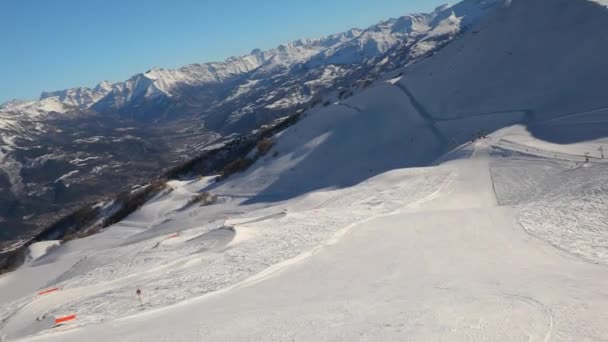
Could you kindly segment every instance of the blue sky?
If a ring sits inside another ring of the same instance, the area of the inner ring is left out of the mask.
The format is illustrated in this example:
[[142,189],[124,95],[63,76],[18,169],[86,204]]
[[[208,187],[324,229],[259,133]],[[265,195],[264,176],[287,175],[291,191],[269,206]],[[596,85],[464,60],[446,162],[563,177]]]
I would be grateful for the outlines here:
[[195,62],[219,61],[231,56],[245,54],[255,48],[267,49],[298,38],[317,37],[355,27],[366,27],[381,20],[414,12],[430,11],[446,0],[211,0],[48,0],[1,0],[0,5],[0,76],[0,103],[13,98],[36,98],[42,90],[58,90],[78,86],[93,86],[101,80],[120,81],[152,67],[172,68]]

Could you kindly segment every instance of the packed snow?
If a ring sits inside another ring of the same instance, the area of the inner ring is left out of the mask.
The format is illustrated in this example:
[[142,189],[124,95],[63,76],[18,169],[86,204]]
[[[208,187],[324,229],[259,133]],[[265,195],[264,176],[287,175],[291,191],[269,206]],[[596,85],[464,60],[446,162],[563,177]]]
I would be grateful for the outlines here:
[[[314,191],[278,203],[245,204],[245,182],[228,182],[214,189],[222,200],[206,208],[187,205],[193,194],[214,188],[213,179],[170,183],[171,190],[158,196],[131,217],[98,235],[69,242],[1,279],[3,316],[2,331],[8,339],[34,334],[33,340],[197,340],[280,340],[296,338],[306,340],[398,340],[402,338],[440,340],[530,339],[541,340],[603,339],[608,333],[605,326],[608,270],[592,262],[608,262],[607,247],[591,243],[607,238],[598,227],[606,227],[602,176],[608,174],[601,162],[584,168],[572,161],[520,154],[496,144],[508,131],[463,146],[436,166],[388,171],[352,186]],[[547,185],[519,205],[501,206],[494,189],[516,182],[523,175]],[[282,159],[261,161],[241,178],[252,180],[252,192],[282,165],[288,173],[291,166]],[[79,316],[75,322],[51,329],[44,318],[72,314]],[[577,200],[585,207],[562,205],[542,198]],[[37,290],[60,288],[56,293],[37,295]],[[579,224],[563,225],[574,217],[587,219]],[[563,188],[573,193],[564,197],[553,194]],[[305,148],[320,149],[326,139]],[[142,304],[134,293],[142,289]],[[578,177],[571,177],[570,172],[584,172]],[[563,184],[562,173],[571,183]],[[541,171],[553,164],[554,170]],[[279,139],[288,139],[291,131]]]

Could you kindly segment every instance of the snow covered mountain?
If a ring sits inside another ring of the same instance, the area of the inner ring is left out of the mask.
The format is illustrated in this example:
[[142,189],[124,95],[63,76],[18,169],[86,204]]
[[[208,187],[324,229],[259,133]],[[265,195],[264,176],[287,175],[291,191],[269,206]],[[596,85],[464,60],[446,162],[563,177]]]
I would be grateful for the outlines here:
[[112,84],[107,81],[103,81],[92,89],[83,87],[51,92],[43,92],[38,100],[32,101],[25,101],[13,100],[0,105],[0,112],[18,114],[26,114],[30,116],[40,116],[45,114],[54,112],[59,113],[63,113],[77,109],[87,109],[107,95],[111,90]]
[[[6,111],[24,111],[29,107],[48,112],[64,112],[71,107],[86,108],[94,108],[100,112],[122,109],[129,106],[139,105],[141,101],[154,100],[159,97],[179,97],[183,87],[202,87],[210,85],[223,85],[229,87],[233,82],[244,83],[253,71],[256,78],[274,73],[279,69],[289,69],[296,65],[305,63],[309,66],[344,64],[348,65],[359,64],[370,58],[383,54],[398,45],[411,40],[423,40],[438,36],[455,35],[476,21],[496,5],[499,0],[467,0],[454,6],[443,5],[430,14],[415,14],[385,21],[364,30],[354,29],[319,39],[302,39],[265,51],[254,49],[250,55],[230,58],[223,62],[190,65],[174,70],[155,68],[134,76],[126,81],[112,84],[106,81],[91,89],[83,87],[53,92],[43,92],[38,101],[25,102],[18,105],[10,102],[0,107]],[[47,102],[52,98],[56,106],[44,106],[36,102]]]
[[14,238],[15,233],[32,231],[45,226],[81,204],[118,191],[127,185],[139,182],[197,155],[211,142],[233,134],[246,133],[278,118],[317,105],[326,105],[338,99],[350,96],[385,72],[421,59],[442,47],[470,24],[476,22],[496,5],[496,1],[467,0],[461,4],[440,7],[430,14],[416,14],[382,22],[364,30],[354,29],[318,39],[301,39],[266,51],[254,50],[248,55],[230,58],[222,62],[190,65],[173,70],[155,68],[118,83],[103,82],[93,88],[78,88],[43,93],[36,101],[11,101],[0,106],[0,220],[5,229],[0,240]]
[[[0,338],[42,341],[169,340],[281,341],[286,340],[450,340],[603,340],[608,334],[608,298],[606,290],[608,255],[608,157],[608,110],[603,83],[608,77],[606,44],[608,9],[588,0],[511,0],[494,9],[441,49],[412,60],[425,45],[443,42],[429,36],[396,46],[360,65],[362,79],[371,74],[379,77],[365,86],[345,88],[324,95],[329,103],[306,109],[297,122],[276,134],[267,134],[219,172],[205,172],[206,159],[187,165],[185,172],[163,183],[143,206],[99,234],[78,240],[31,244],[25,266],[0,279]],[[455,11],[440,21],[462,22]],[[70,322],[56,327],[55,318],[72,317]],[[321,70],[344,71],[339,64]],[[352,96],[339,96],[346,89]],[[238,144],[224,149],[238,150]]]
[[93,89],[81,87],[55,92],[43,92],[40,97],[41,101],[48,98],[57,98],[58,101],[65,105],[83,109],[88,108],[105,96],[111,91],[112,84],[107,81],[103,81],[94,88]]

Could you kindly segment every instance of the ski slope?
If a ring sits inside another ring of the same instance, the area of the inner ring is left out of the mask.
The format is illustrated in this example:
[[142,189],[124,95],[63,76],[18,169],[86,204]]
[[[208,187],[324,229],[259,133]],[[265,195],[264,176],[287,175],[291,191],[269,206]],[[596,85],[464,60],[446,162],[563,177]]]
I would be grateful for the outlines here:
[[[5,340],[68,341],[117,339],[121,341],[262,340],[420,340],[549,340],[606,339],[608,292],[603,285],[608,277],[608,232],[605,217],[607,191],[605,187],[606,165],[599,157],[584,163],[584,151],[608,144],[603,138],[562,145],[541,141],[519,124],[508,126],[479,141],[466,143],[443,155],[432,147],[423,151],[402,133],[414,126],[415,140],[462,134],[424,119],[401,91],[389,84],[380,84],[348,103],[318,110],[276,137],[273,149],[245,172],[218,183],[212,177],[168,183],[169,188],[122,222],[95,236],[68,242],[43,254],[37,247],[33,261],[0,279],[0,330]],[[204,190],[219,196],[216,204],[204,207],[188,204],[191,198]],[[404,154],[408,159],[438,157],[429,167],[398,166]],[[53,328],[53,317],[76,314],[75,321]],[[589,115],[576,115],[569,125],[572,130],[588,124]],[[386,133],[372,144],[360,138],[375,131]],[[337,172],[316,175],[319,164]],[[409,116],[403,126],[396,126],[405,109]],[[60,290],[42,295],[37,292],[55,288]],[[142,303],[134,293],[137,288],[142,290]],[[382,104],[382,121],[375,114]]]
[[[548,161],[544,158],[508,156],[494,145],[498,138],[491,137],[464,147],[471,153],[430,168],[395,170],[350,188],[319,192],[301,199],[235,216],[240,218],[225,221],[233,225],[234,233],[216,233],[216,251],[229,254],[228,249],[242,249],[247,242],[256,244],[269,254],[288,249],[291,253],[259,273],[246,276],[219,291],[166,308],[153,309],[159,289],[143,285],[145,309],[141,312],[133,293],[136,286],[129,286],[121,296],[109,290],[117,282],[104,278],[94,280],[106,290],[104,300],[119,308],[122,296],[128,297],[135,311],[125,317],[75,329],[81,322],[41,332],[30,341],[100,341],[110,339],[125,341],[189,341],[202,339],[232,341],[267,340],[492,340],[601,340],[608,336],[607,320],[608,290],[603,286],[608,279],[608,268],[588,262],[529,234],[520,225],[517,206],[500,206],[491,171],[508,163],[518,163],[518,169],[533,168]],[[102,305],[85,299],[96,285],[68,287],[46,299],[35,299],[10,318],[3,330],[19,334],[32,324],[20,326],[16,321],[30,319],[63,300],[78,303],[73,306]],[[164,273],[175,274],[171,269],[192,263],[189,273],[200,269],[217,274],[210,264],[200,261],[210,258],[201,252],[188,256],[182,263],[149,269],[157,279]],[[334,229],[298,252],[295,240],[303,239],[306,220],[316,225],[332,223]],[[159,243],[166,248],[172,246],[189,247],[183,241],[196,234],[194,230],[185,230],[174,242],[163,238]],[[274,240],[272,244],[286,244],[275,249],[257,238],[273,239],[281,227],[289,232],[292,239]],[[170,284],[174,293],[199,285],[182,279]],[[339,211],[348,209],[353,223],[336,224],[335,220],[349,215]],[[249,254],[240,264],[250,266],[255,254]]]
[[[513,0],[438,53],[421,62],[390,73],[370,87],[341,102],[305,112],[301,121],[273,137],[273,147],[246,170],[220,182],[213,177],[169,181],[168,188],[126,219],[99,234],[50,249],[35,248],[30,262],[14,272],[0,277],[0,337],[9,340],[42,341],[177,341],[210,340],[233,341],[337,340],[341,341],[464,340],[595,341],[608,340],[608,187],[608,164],[601,152],[608,147],[605,94],[601,85],[606,75],[602,27],[608,18],[605,8],[587,0]],[[192,205],[191,200],[204,191],[218,198],[209,206]],[[76,313],[77,319],[54,328],[53,318]],[[482,130],[486,138],[472,140]],[[572,45],[565,54],[563,40]],[[141,303],[135,290],[142,289]]]
[[[458,137],[461,133],[425,120],[401,91],[391,84],[380,84],[347,103],[312,112],[299,123],[276,136],[274,147],[248,170],[219,183],[212,177],[168,183],[169,188],[123,221],[97,235],[66,243],[45,253],[35,248],[35,258],[17,271],[0,278],[0,330],[5,339],[50,340],[193,340],[207,338],[214,340],[321,340],[399,340],[405,338],[439,340],[494,339],[573,340],[582,336],[600,340],[608,334],[605,325],[608,292],[601,286],[608,275],[605,265],[608,261],[608,232],[605,217],[607,191],[602,180],[608,175],[603,159],[595,158],[585,164],[584,151],[608,144],[605,138],[563,145],[540,141],[520,124],[508,126],[479,141],[466,143],[443,155],[432,147],[422,151],[403,134],[408,126],[417,132],[414,140]],[[203,207],[188,204],[193,196],[207,190],[219,198],[214,205]],[[411,160],[438,157],[429,167],[399,167],[403,154]],[[569,129],[588,125],[590,114],[573,116]],[[77,320],[54,328],[53,318],[77,313]],[[376,131],[384,135],[373,143],[359,138]],[[60,290],[40,296],[39,291],[56,288]],[[405,107],[409,117],[398,126]],[[134,291],[139,288],[143,291],[141,304]],[[318,170],[322,164],[336,173]],[[382,104],[382,121],[375,113]],[[537,122],[539,128],[553,123]]]

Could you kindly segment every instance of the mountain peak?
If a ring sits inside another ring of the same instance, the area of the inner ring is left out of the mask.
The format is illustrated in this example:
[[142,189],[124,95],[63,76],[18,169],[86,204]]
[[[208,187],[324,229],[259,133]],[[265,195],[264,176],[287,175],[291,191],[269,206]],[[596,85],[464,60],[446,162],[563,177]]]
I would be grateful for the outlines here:
[[105,80],[101,82],[94,88],[94,91],[99,92],[108,92],[110,91],[112,87],[112,83],[109,81]]

